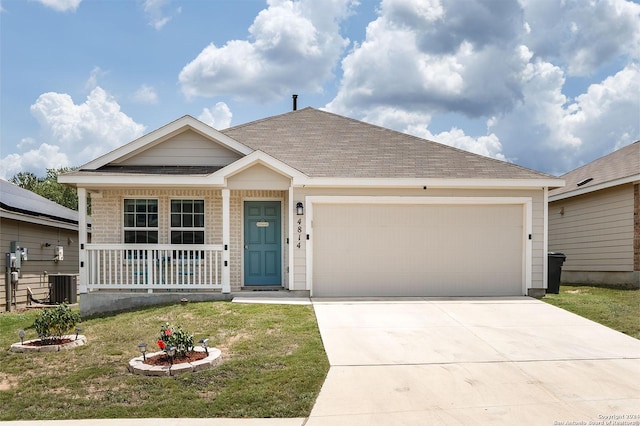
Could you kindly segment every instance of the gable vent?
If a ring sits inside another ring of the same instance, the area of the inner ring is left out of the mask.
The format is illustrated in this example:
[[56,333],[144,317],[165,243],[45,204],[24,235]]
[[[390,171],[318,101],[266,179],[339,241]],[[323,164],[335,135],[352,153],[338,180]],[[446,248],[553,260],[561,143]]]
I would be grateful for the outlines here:
[[584,185],[592,181],[594,179],[592,178],[587,178],[577,183],[578,188],[579,187]]

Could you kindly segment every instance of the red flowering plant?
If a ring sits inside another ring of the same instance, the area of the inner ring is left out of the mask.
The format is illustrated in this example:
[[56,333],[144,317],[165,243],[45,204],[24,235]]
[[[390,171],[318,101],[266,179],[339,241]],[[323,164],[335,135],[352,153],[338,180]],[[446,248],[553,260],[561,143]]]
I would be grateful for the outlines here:
[[194,336],[186,332],[179,326],[174,326],[166,323],[161,329],[157,343],[161,350],[164,350],[168,348],[174,347],[176,351],[176,356],[184,356],[188,352],[193,352],[194,344]]

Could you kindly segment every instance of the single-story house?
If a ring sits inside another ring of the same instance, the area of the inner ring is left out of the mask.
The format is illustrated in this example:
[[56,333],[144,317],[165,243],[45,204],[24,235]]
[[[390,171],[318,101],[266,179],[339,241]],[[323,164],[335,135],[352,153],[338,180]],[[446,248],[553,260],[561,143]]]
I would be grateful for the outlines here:
[[640,140],[595,160],[560,177],[567,182],[565,187],[551,190],[549,194],[549,250],[564,253],[567,257],[562,269],[561,282],[568,283],[598,284],[640,287]]
[[[100,290],[195,291],[287,290],[304,292],[314,297],[349,296],[494,296],[544,294],[547,276],[547,199],[549,189],[562,186],[564,180],[525,168],[313,108],[305,108],[218,131],[187,115],[59,177],[59,181],[77,187],[81,200],[90,194],[92,206],[92,244],[80,237],[81,292]],[[80,234],[85,230],[84,207],[80,208]]]
[[[49,281],[72,275],[74,284],[79,271],[78,220],[78,212],[65,207],[0,178],[0,245],[5,249],[4,272],[0,277],[0,310],[9,310],[26,306],[33,300],[29,298],[29,289],[33,298],[44,301],[49,298]],[[10,253],[15,253],[20,260],[19,268],[14,268],[12,272],[17,272],[17,282],[10,286],[12,271],[10,261],[6,255]],[[86,237],[87,228],[83,229]]]

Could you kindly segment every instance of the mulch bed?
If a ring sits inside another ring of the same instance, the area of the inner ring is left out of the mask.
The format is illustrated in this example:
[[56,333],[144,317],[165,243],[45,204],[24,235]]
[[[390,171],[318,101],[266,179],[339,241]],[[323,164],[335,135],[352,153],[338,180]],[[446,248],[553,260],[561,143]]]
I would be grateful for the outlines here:
[[27,346],[38,346],[36,347],[45,346],[60,345],[72,342],[74,339],[65,338],[61,339],[57,339],[53,338],[55,339],[36,340],[29,342],[25,342],[24,345]]
[[[183,356],[175,356],[173,360],[173,364],[186,363],[195,361],[203,359],[207,357],[207,354],[204,352],[197,352],[188,352]],[[159,354],[152,356],[148,356],[144,362],[146,364],[154,366],[170,366],[171,364],[169,357],[165,354]]]

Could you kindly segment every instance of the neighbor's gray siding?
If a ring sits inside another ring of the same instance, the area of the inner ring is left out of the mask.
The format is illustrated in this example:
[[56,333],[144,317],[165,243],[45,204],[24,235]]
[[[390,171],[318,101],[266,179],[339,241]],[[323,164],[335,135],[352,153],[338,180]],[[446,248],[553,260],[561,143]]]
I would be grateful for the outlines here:
[[563,267],[563,272],[580,271],[609,272],[633,272],[633,245],[634,231],[633,227],[634,201],[633,184],[628,184],[583,195],[551,202],[549,208],[549,250],[564,253],[567,257]]
[[[0,276],[0,311],[6,311],[6,268],[4,254],[9,252],[11,241],[17,241],[28,250],[28,260],[21,263],[21,276],[20,276],[16,294],[18,307],[24,307],[27,303],[27,288],[31,288],[35,298],[42,299],[48,296],[48,276],[52,274],[78,274],[78,237],[77,231],[30,223],[6,218],[1,218],[0,223],[1,232],[0,245],[3,249],[3,270]],[[54,261],[54,250],[57,245],[63,246],[64,252],[64,259],[58,262]],[[45,243],[49,243],[50,247],[45,247]]]

